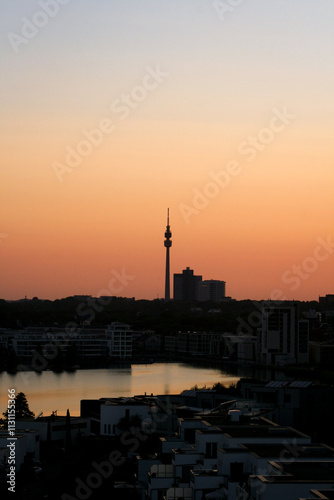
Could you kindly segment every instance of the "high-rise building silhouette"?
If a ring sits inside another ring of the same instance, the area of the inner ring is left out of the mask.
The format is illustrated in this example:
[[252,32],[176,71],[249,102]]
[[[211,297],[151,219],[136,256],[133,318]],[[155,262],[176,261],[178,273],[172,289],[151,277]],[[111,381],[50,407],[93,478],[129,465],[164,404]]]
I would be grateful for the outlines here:
[[198,286],[201,281],[202,283],[202,276],[198,276],[194,275],[194,271],[188,267],[182,271],[182,274],[174,274],[174,300],[180,300],[189,302],[193,302],[198,300]]
[[225,298],[225,292],[226,282],[219,280],[214,280],[204,280],[198,283],[198,300],[202,302],[206,301],[210,301],[219,302]]
[[169,224],[169,209],[168,207],[167,214],[167,224],[166,228],[164,245],[166,248],[166,264],[165,285],[165,300],[170,300],[170,261],[169,250],[172,245],[172,241],[170,239],[172,235]]
[[198,301],[202,302],[207,301],[219,302],[225,299],[225,290],[226,282],[218,280],[202,280],[202,276],[194,275],[194,271],[188,267],[181,272],[183,273],[174,274],[174,300],[191,302]]

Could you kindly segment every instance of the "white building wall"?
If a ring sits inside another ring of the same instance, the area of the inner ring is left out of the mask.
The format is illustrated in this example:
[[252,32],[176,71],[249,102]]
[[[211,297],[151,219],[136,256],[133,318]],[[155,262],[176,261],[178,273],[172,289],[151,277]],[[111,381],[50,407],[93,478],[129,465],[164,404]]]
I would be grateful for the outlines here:
[[182,440],[184,440],[185,430],[188,429],[207,429],[207,425],[201,420],[184,420],[180,419],[180,436]]
[[225,453],[218,449],[218,473],[224,475],[230,475],[230,469],[231,463],[238,462],[242,462],[244,465],[244,472],[250,471],[251,463],[251,459],[250,454],[247,449],[245,452]]
[[38,460],[39,458],[39,450],[40,444],[38,438],[39,436],[37,432],[27,433],[18,432],[12,437],[16,437],[16,440],[11,440],[9,435],[6,433],[0,433],[0,449],[5,450],[1,453],[8,458],[10,455],[10,448],[7,447],[11,442],[15,443],[15,462],[16,472],[18,472],[24,462],[24,459],[27,453],[33,453],[35,459]]
[[[42,441],[47,441],[47,436],[48,422],[45,420],[35,420],[16,420],[16,428],[18,429],[25,430],[26,429],[38,431]],[[59,431],[57,429],[59,426],[64,427],[66,423],[65,419],[60,421],[55,420],[50,422],[51,428],[51,440],[58,440],[65,439],[66,435],[66,429]],[[89,419],[75,417],[74,422],[72,416],[71,423],[80,423],[85,425],[80,428],[80,433],[83,437],[88,436],[90,432],[90,423]],[[71,427],[71,438],[74,439],[78,436],[79,429]]]
[[[220,432],[216,432],[202,433],[201,431],[197,431],[196,433],[195,440],[195,446],[196,452],[204,454],[204,456],[206,455],[207,445],[207,443],[216,443],[217,445],[217,455],[218,453],[218,448],[222,447],[224,435]],[[216,462],[217,464],[217,458],[216,460],[215,464]]]
[[125,418],[128,414],[128,418],[138,415],[144,420],[150,416],[150,407],[146,405],[128,405],[122,404],[118,405],[112,404],[105,404],[101,406],[101,410],[100,417],[101,415],[100,426],[100,434],[103,435],[114,436],[123,432],[117,428],[117,423],[118,425],[120,419]]

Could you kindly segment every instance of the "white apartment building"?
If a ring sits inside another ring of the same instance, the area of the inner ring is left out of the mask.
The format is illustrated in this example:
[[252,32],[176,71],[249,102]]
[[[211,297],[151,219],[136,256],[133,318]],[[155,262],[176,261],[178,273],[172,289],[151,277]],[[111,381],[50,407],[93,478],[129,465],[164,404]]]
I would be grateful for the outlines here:
[[121,419],[130,420],[133,416],[138,416],[142,419],[143,425],[151,419],[152,409],[150,405],[146,403],[138,401],[132,398],[111,398],[110,400],[106,400],[100,407],[100,436],[113,436],[121,434],[122,430],[117,427]]
[[[334,476],[331,484],[330,474],[334,466],[334,450],[328,446],[311,443],[310,437],[290,427],[282,427],[262,417],[247,417],[237,410],[229,410],[220,414],[199,414],[193,418],[179,419],[179,436],[161,438],[161,451],[155,459],[160,458],[160,464],[155,461],[148,475],[146,498],[151,500],[174,499],[178,493],[192,500],[244,500],[295,499],[309,491],[310,487],[327,488],[334,483]],[[313,465],[318,472],[325,466],[324,477],[315,473],[313,478],[300,475],[297,471],[307,466],[310,471]],[[297,485],[302,481],[303,485],[292,489],[298,496],[286,497],[283,486]],[[270,491],[263,486],[270,483]],[[297,464],[294,470],[289,464]],[[278,464],[275,471],[272,464]],[[285,477],[277,479],[278,474]]]

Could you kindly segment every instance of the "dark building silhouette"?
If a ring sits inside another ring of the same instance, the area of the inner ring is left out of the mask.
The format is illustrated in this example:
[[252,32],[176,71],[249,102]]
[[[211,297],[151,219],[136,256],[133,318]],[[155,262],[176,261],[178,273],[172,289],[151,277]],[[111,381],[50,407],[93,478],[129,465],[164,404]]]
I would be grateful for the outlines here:
[[319,304],[333,304],[334,302],[334,294],[328,294],[325,296],[319,296]]
[[167,224],[166,228],[164,245],[166,248],[166,261],[165,282],[165,300],[170,300],[170,261],[169,250],[172,245],[172,241],[170,239],[172,235],[169,224],[169,209],[168,207],[167,214]]
[[198,287],[202,280],[202,276],[198,276],[194,275],[194,271],[188,267],[182,271],[182,274],[174,274],[174,300],[180,300],[189,302],[198,301]]
[[198,286],[198,299],[200,302],[209,301],[219,302],[225,298],[225,292],[226,282],[218,280],[205,280],[200,282]]
[[262,326],[259,330],[259,362],[262,364],[280,365],[290,363],[307,363],[309,359],[308,354],[309,330],[309,325],[308,321],[299,319],[299,303],[286,301],[276,303],[274,302],[262,304]]

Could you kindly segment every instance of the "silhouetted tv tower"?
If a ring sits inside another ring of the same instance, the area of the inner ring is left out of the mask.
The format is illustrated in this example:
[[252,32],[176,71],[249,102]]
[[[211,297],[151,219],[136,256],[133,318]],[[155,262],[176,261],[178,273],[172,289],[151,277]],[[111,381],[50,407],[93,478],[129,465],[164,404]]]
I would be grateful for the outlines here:
[[169,224],[169,209],[168,207],[167,214],[167,224],[166,228],[164,245],[166,248],[166,264],[165,285],[165,300],[170,300],[170,267],[169,254],[169,250],[172,245],[172,241],[170,239],[172,235]]

